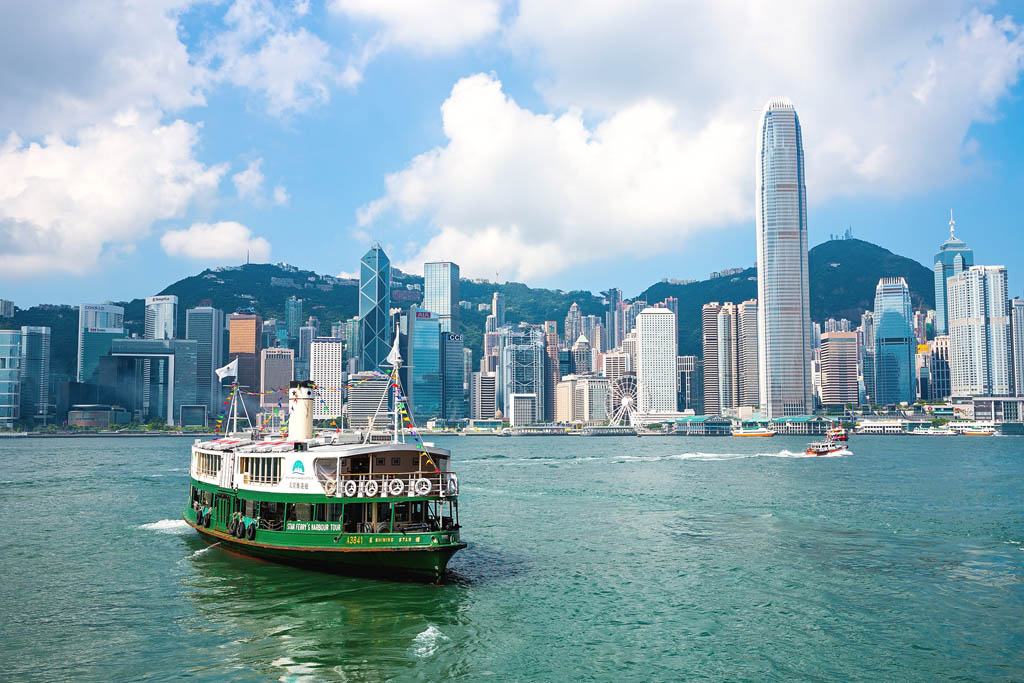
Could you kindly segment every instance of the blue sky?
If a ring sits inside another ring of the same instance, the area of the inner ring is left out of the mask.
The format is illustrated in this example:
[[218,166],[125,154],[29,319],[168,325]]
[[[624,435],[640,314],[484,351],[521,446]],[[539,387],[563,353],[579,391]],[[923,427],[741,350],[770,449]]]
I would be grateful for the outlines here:
[[418,273],[424,260],[455,260],[465,274],[567,289],[619,286],[630,296],[662,277],[703,278],[714,269],[754,263],[753,168],[759,111],[770,95],[789,95],[801,116],[805,140],[811,245],[844,230],[927,264],[947,233],[949,208],[978,263],[1007,265],[1013,294],[1021,295],[1024,251],[1019,245],[1024,212],[1024,17],[1015,5],[941,0],[861,3],[847,15],[814,2],[794,3],[787,14],[749,3],[543,2],[377,0],[162,2],[55,2],[0,8],[0,294],[22,305],[143,297],[208,266],[253,260],[283,261],[329,274],[352,272],[372,239],[384,244],[394,264]]

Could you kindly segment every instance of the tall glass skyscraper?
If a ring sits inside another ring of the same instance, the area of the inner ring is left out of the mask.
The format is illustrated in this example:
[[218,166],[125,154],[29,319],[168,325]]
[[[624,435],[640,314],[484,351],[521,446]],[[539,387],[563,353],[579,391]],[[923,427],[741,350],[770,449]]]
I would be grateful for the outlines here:
[[37,420],[45,422],[50,413],[51,400],[49,392],[50,378],[50,350],[51,328],[43,326],[21,326],[21,354],[19,379],[21,384],[21,418],[27,420]]
[[974,258],[973,251],[961,240],[954,235],[955,224],[951,209],[949,226],[950,230],[950,236],[941,246],[935,257],[934,266],[935,301],[936,309],[935,335],[943,335],[949,333],[949,309],[947,279],[965,270],[974,264]]
[[145,298],[145,327],[144,334],[146,339],[177,339],[177,319],[178,297],[173,295],[159,295]]
[[186,310],[186,339],[197,341],[197,402],[208,406],[208,415],[213,416],[218,414],[223,395],[221,383],[214,372],[222,363],[225,320],[223,311],[209,306],[201,306]]
[[808,414],[813,406],[811,371],[811,324],[809,308],[807,207],[801,126],[793,104],[787,98],[772,98],[765,106],[761,118],[756,169],[756,233],[758,284],[758,352],[760,408],[768,418]]
[[15,422],[20,419],[20,407],[21,397],[19,376],[21,349],[21,332],[16,330],[0,330],[0,427],[13,428]]
[[110,353],[112,341],[125,337],[123,325],[124,310],[121,306],[90,304],[82,304],[79,308],[79,324],[77,378],[77,382],[90,382],[97,372],[100,358]]
[[915,399],[914,357],[917,345],[912,326],[912,313],[909,288],[904,278],[882,278],[876,286],[873,317],[874,327],[874,395],[872,399],[875,404],[882,405],[896,404],[902,402],[913,403]]
[[443,382],[442,377],[440,316],[433,312],[413,306],[409,311],[407,325],[408,332],[407,339],[408,346],[405,356],[409,379],[407,388],[414,418],[421,426],[428,420],[442,415]]
[[391,277],[390,261],[380,245],[376,244],[361,258],[359,297],[360,343],[361,341],[360,368],[364,371],[379,371],[390,350],[391,334],[389,320]]
[[441,336],[441,351],[443,383],[443,389],[442,396],[444,417],[449,420],[457,420],[466,417],[466,401],[463,389],[464,377],[464,340],[462,334],[450,332],[443,332]]
[[288,342],[287,345],[293,349],[299,338],[299,329],[302,325],[303,311],[303,300],[291,295],[285,302],[285,316],[286,334]]
[[459,309],[458,304],[460,296],[460,270],[457,264],[450,262],[433,262],[424,264],[424,289],[423,308],[438,314],[442,332],[458,332],[459,324]]

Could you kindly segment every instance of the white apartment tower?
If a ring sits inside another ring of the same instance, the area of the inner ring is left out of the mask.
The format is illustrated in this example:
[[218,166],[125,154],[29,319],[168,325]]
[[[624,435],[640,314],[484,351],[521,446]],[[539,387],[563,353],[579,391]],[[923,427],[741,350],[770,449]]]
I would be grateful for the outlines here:
[[638,413],[643,414],[674,413],[677,405],[676,386],[676,367],[677,345],[675,315],[670,309],[648,307],[638,314],[636,322],[636,365],[637,371]]

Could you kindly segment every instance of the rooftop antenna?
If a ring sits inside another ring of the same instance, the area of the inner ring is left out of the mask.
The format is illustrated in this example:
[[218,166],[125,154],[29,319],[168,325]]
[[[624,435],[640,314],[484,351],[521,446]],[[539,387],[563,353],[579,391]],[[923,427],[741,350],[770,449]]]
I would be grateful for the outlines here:
[[954,237],[954,230],[955,222],[953,218],[953,210],[951,207],[950,212],[950,219],[949,223],[951,239]]

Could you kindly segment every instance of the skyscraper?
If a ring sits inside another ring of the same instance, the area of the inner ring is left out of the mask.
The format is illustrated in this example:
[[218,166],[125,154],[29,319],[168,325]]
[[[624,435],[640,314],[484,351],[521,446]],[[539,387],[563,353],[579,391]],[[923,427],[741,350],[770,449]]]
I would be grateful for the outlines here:
[[423,309],[436,313],[439,317],[442,332],[459,332],[460,269],[457,264],[450,262],[432,262],[424,264],[424,286]]
[[405,362],[408,368],[407,394],[416,423],[423,425],[429,419],[443,416],[443,379],[442,375],[440,317],[437,313],[414,306],[409,309],[407,328],[407,348],[405,356]]
[[953,396],[1009,396],[1012,388],[1011,331],[1006,268],[1002,266],[971,266],[947,279],[947,309],[950,346],[951,392]]
[[495,321],[496,329],[505,326],[505,305],[504,294],[500,292],[494,292],[492,295],[492,313],[495,317]]
[[586,336],[581,333],[571,347],[574,368],[577,375],[585,375],[593,373],[593,356],[591,346]]
[[680,411],[692,410],[695,415],[701,415],[705,413],[703,399],[703,364],[699,357],[691,355],[677,357],[677,370],[679,374],[679,394],[676,408]]
[[[526,424],[544,419],[546,398],[545,385],[547,358],[543,331],[538,327],[523,324],[516,328],[506,328],[499,341],[498,386],[498,401],[505,417],[516,420],[516,424]],[[517,404],[520,409],[518,415],[514,412]]]
[[928,342],[930,362],[929,371],[930,378],[929,385],[929,400],[947,400],[951,396],[950,373],[950,347],[948,335],[939,335]]
[[297,342],[299,337],[299,329],[302,325],[303,317],[303,299],[300,299],[293,295],[285,301],[285,325],[287,333],[288,346],[293,348]]
[[607,301],[607,309],[605,313],[605,325],[606,343],[604,348],[609,349],[618,347],[621,342],[621,337],[618,333],[617,322],[617,314],[619,306],[622,300],[622,293],[621,289],[615,288],[610,288],[603,293]]
[[857,404],[859,397],[857,370],[857,336],[855,332],[833,331],[824,333],[821,340],[821,401],[823,405],[842,406],[848,404]]
[[49,393],[50,379],[50,350],[51,328],[43,326],[21,326],[21,350],[19,374],[21,397],[20,415],[23,420],[35,420],[45,423],[50,413],[51,398]]
[[677,348],[675,322],[675,316],[668,308],[646,308],[636,318],[637,352],[637,409],[640,414],[652,414],[675,413],[677,404],[676,387],[677,378],[676,365]]
[[20,412],[21,395],[19,375],[21,351],[21,333],[17,330],[0,330],[0,427],[11,429],[21,417]]
[[546,358],[545,377],[544,405],[545,409],[544,420],[548,422],[555,420],[555,393],[557,384],[561,378],[561,373],[559,359],[559,339],[556,321],[545,321],[543,326]]
[[768,418],[810,413],[813,404],[811,373],[811,322],[809,312],[807,206],[801,125],[793,104],[787,98],[771,98],[763,110],[759,133],[755,199],[758,287],[758,354],[760,407]]
[[916,345],[912,328],[912,313],[908,286],[904,278],[882,278],[876,286],[873,317],[875,334],[874,341],[874,403],[881,405],[896,404],[902,402],[913,403],[915,399],[914,360]]
[[564,342],[566,347],[571,347],[583,332],[582,323],[582,317],[578,303],[573,302],[569,308],[565,321],[564,328]]
[[443,383],[442,387],[443,411],[443,418],[450,420],[460,420],[466,416],[466,403],[463,391],[464,349],[463,335],[452,332],[441,332],[441,355]]
[[360,339],[361,343],[360,366],[363,371],[379,371],[389,352],[392,333],[389,322],[390,304],[391,272],[390,262],[380,245],[375,244],[361,259],[359,297]]
[[98,368],[99,358],[108,354],[113,340],[122,338],[126,335],[123,326],[124,310],[121,306],[92,304],[82,304],[79,308],[77,382],[89,382],[93,380]]
[[262,320],[260,315],[235,313],[228,316],[228,326],[229,334],[228,355],[230,360],[238,359],[238,370],[237,383],[244,391],[255,392],[260,392],[260,356],[262,336]]
[[314,406],[314,419],[327,419],[340,418],[343,412],[344,360],[344,342],[339,338],[313,338],[310,347],[310,380],[317,385],[318,398]]
[[705,413],[711,415],[721,414],[722,408],[719,386],[719,337],[718,316],[722,306],[717,302],[711,302],[703,305],[702,310],[702,357],[704,370],[703,375],[703,405]]
[[737,333],[738,337],[737,352],[739,356],[738,368],[739,374],[738,405],[743,406],[755,407],[759,405],[760,396],[759,387],[758,352],[758,300],[747,300],[737,305]]
[[288,393],[288,386],[294,378],[295,358],[295,352],[291,349],[276,347],[261,350],[260,374],[261,382],[261,392],[260,407],[265,413],[279,407],[283,413],[287,411]]
[[1011,318],[1012,362],[1015,392],[1015,396],[1024,396],[1024,299],[1016,297],[1010,302]]
[[955,223],[951,209],[949,225],[950,236],[941,246],[935,257],[933,269],[934,275],[936,313],[935,335],[941,335],[948,334],[949,330],[948,294],[947,279],[961,272],[974,264],[974,257],[973,252],[963,241],[956,237],[954,233]]
[[474,372],[472,376],[471,387],[471,418],[489,420],[494,419],[496,404],[496,373]]
[[200,306],[186,310],[186,339],[197,341],[197,387],[196,391],[197,401],[208,407],[208,415],[218,414],[222,396],[221,383],[214,371],[223,363],[224,312],[209,306]]
[[144,335],[146,339],[177,339],[177,323],[178,297],[173,295],[159,295],[145,298],[145,324]]

